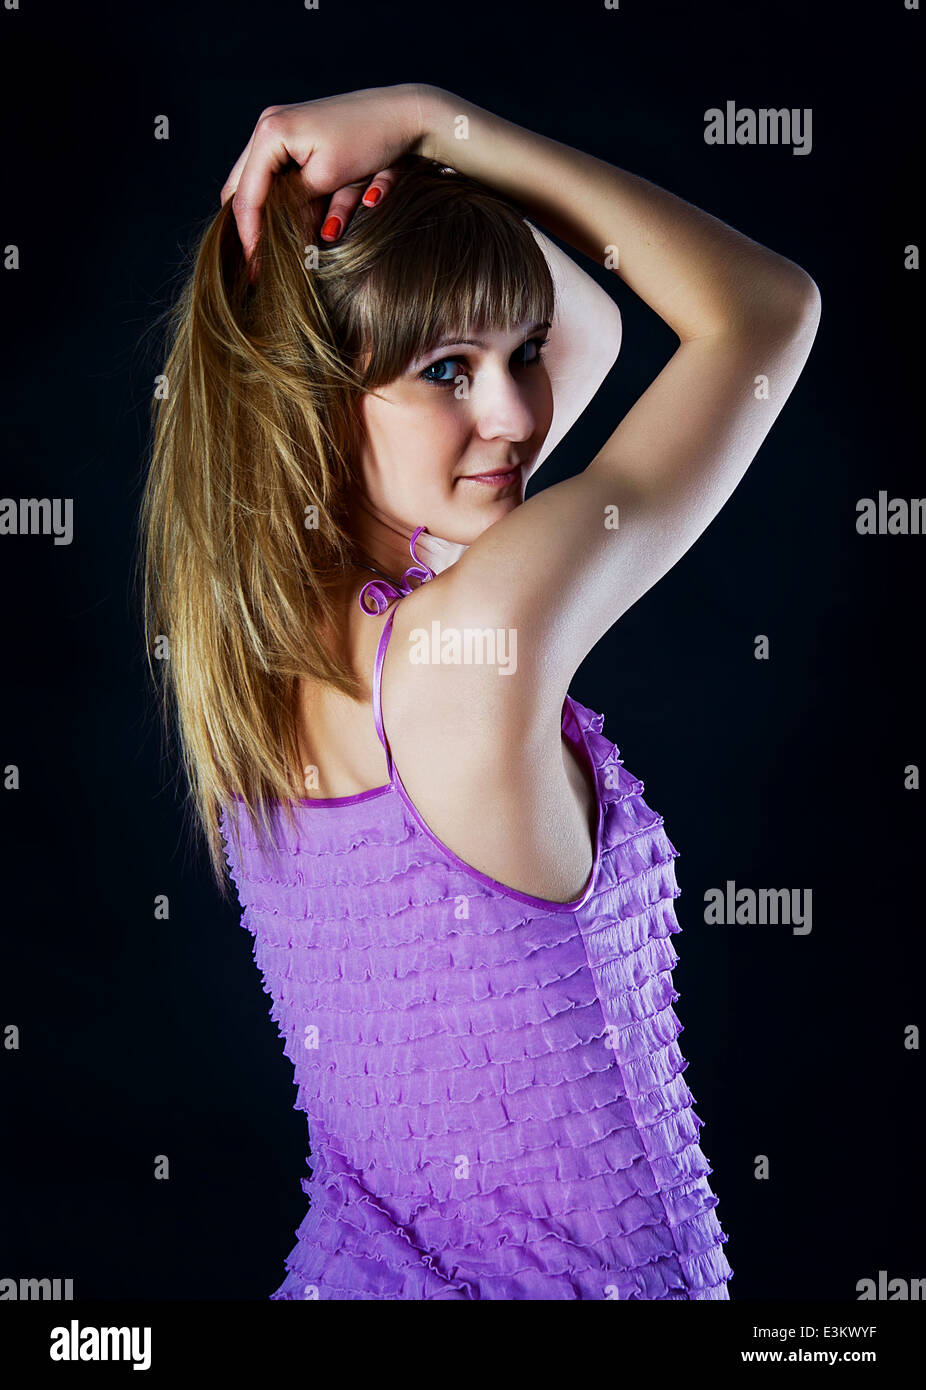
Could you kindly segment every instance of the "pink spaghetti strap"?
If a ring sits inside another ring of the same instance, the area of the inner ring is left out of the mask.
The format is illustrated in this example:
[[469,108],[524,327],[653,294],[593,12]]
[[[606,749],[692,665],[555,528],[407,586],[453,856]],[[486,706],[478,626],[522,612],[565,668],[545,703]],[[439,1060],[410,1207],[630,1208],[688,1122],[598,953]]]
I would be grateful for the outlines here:
[[[409,542],[409,551],[415,563],[406,570],[398,583],[394,583],[386,578],[375,579],[367,582],[360,591],[357,602],[363,612],[371,616],[378,616],[385,612],[391,602],[413,592],[414,587],[409,581],[414,578],[424,583],[435,577],[435,572],[415,553],[415,543],[426,527],[420,525],[413,533]],[[393,608],[383,628],[378,644],[374,668],[373,687],[373,709],[376,731],[386,753],[388,770],[391,780],[393,772],[392,758],[384,730],[381,700],[382,668],[396,610]],[[367,599],[374,604],[373,608],[367,607]]]
[[379,639],[375,661],[373,683],[373,709],[376,731],[386,753],[388,771],[391,780],[393,772],[393,766],[391,752],[385,735],[382,714],[382,698],[381,693],[383,664],[396,610],[395,606],[390,613]]
[[[358,597],[358,605],[365,614],[372,616],[378,616],[385,612],[391,602],[412,592],[414,587],[408,582],[410,578],[416,578],[422,583],[435,577],[435,572],[416,555],[414,547],[418,537],[427,527],[419,526],[414,532],[409,542],[410,553],[415,563],[406,570],[401,579],[396,583],[384,577],[368,581],[362,588]],[[367,606],[367,598],[374,604],[373,609]]]

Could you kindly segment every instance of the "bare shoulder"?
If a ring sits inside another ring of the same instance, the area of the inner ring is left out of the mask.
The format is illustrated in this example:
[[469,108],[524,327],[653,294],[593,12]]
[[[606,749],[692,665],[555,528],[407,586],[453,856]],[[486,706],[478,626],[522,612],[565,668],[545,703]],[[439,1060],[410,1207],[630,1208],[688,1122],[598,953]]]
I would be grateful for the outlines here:
[[533,660],[525,661],[516,626],[499,626],[494,615],[480,607],[479,599],[452,582],[451,572],[444,572],[398,602],[382,671],[383,715],[428,735],[432,747],[442,741],[454,749],[466,744],[476,753],[490,755],[496,744],[509,741],[514,732],[527,739],[531,730],[558,731],[563,692],[546,709],[537,707],[538,691],[532,676]]

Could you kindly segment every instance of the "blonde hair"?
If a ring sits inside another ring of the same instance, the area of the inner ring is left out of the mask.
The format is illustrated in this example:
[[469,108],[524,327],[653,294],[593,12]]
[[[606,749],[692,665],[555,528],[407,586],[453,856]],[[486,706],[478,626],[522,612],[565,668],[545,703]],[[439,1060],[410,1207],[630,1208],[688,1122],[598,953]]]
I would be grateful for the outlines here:
[[334,589],[360,561],[350,524],[350,499],[356,488],[361,396],[393,380],[440,339],[552,319],[554,291],[546,259],[520,212],[493,191],[425,157],[408,154],[399,161],[400,179],[375,210],[358,207],[339,242],[323,243],[318,232],[329,198],[311,198],[295,166],[275,177],[262,212],[259,278],[250,284],[230,201],[204,226],[176,300],[166,313],[166,361],[153,405],[150,460],[140,508],[137,569],[149,671],[155,684],[168,745],[174,719],[190,798],[221,893],[228,893],[219,818],[224,806],[236,836],[238,798],[265,850],[273,840],[273,819],[281,805],[292,823],[299,752],[295,720],[298,679],[309,676],[363,699],[363,682],[323,639],[340,621]]

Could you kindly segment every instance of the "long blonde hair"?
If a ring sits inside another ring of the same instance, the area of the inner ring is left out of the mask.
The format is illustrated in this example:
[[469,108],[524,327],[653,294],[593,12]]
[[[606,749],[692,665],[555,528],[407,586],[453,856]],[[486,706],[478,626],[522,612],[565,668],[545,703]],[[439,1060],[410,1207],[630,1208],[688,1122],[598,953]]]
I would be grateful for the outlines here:
[[295,701],[300,676],[313,677],[358,700],[364,684],[323,638],[340,621],[335,589],[361,560],[350,526],[350,499],[356,488],[361,396],[393,380],[440,338],[552,319],[554,290],[546,259],[522,215],[493,191],[425,157],[409,154],[400,159],[401,177],[376,210],[358,208],[339,242],[323,243],[318,232],[329,198],[310,198],[295,166],[275,177],[262,213],[259,277],[251,285],[229,200],[200,233],[189,271],[166,317],[165,363],[153,398],[150,460],[140,508],[136,582],[142,593],[145,648],[169,746],[174,720],[195,821],[203,831],[216,882],[228,894],[219,819],[224,806],[237,836],[237,801],[246,808],[260,845],[275,844],[273,822],[281,805],[292,823],[298,750]]

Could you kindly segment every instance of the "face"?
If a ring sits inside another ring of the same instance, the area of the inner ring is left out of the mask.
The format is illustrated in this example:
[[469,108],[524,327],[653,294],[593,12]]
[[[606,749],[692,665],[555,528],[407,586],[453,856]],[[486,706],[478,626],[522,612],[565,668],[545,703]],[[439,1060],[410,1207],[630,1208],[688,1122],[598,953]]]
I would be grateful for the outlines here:
[[361,411],[366,436],[361,459],[366,508],[374,520],[411,530],[423,524],[432,535],[467,545],[497,520],[523,502],[526,469],[534,461],[549,430],[553,412],[552,388],[540,351],[550,325],[526,323],[511,331],[473,334],[479,341],[445,340],[416,360],[396,379],[361,400]]

